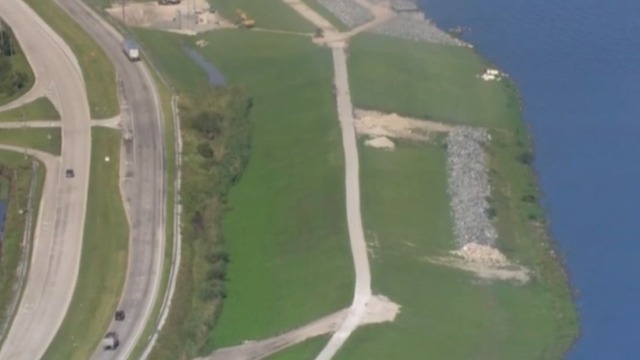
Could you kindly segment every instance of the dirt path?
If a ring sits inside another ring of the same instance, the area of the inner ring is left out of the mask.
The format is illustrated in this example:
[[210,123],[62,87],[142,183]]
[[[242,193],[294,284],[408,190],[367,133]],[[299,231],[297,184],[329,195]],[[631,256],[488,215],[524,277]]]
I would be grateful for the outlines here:
[[332,314],[290,332],[275,337],[260,341],[250,341],[238,346],[222,349],[213,353],[211,356],[194,359],[197,360],[258,360],[301,342],[310,338],[335,331],[347,315],[347,309]]

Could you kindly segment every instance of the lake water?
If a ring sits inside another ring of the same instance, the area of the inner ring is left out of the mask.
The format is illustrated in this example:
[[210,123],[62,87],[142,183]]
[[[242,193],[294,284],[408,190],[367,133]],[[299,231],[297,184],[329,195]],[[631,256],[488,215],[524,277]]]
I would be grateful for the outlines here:
[[581,318],[582,335],[567,357],[573,360],[605,360],[640,359],[637,349],[640,337],[640,0],[420,0],[428,15],[445,29],[460,26],[472,28],[464,37],[484,56],[511,75],[520,88],[524,102],[524,116],[532,131],[536,146],[536,166],[551,224],[551,232],[564,255],[574,288],[579,292],[578,305]]

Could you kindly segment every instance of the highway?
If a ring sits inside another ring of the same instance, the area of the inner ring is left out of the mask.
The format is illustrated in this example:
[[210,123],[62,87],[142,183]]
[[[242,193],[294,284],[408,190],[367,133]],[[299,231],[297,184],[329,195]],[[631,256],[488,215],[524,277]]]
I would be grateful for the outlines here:
[[163,122],[159,97],[153,81],[148,70],[143,62],[130,62],[122,52],[122,37],[114,29],[79,0],[58,0],[59,5],[69,13],[94,39],[104,49],[117,69],[119,86],[121,91],[121,121],[126,133],[130,131],[133,135],[132,141],[125,141],[123,156],[125,160],[122,189],[130,225],[130,239],[128,268],[124,291],[118,307],[126,312],[126,319],[121,322],[112,321],[109,330],[118,332],[121,345],[114,351],[105,351],[99,346],[91,358],[96,360],[119,359],[126,359],[133,350],[149,318],[159,290],[164,256],[165,234],[165,217],[166,191]]
[[[66,44],[29,8],[20,0],[1,0],[0,5],[0,15],[12,28],[32,67],[38,76],[43,75],[54,84],[57,96],[57,106],[62,118],[62,157],[39,156],[45,163],[47,171],[34,237],[33,249],[25,288],[12,325],[0,351],[0,360],[38,359],[43,355],[62,322],[71,300],[78,274],[83,236],[88,189],[91,146],[90,135],[90,114],[81,71],[73,54]],[[63,171],[72,167],[75,172],[75,178],[66,178]],[[42,77],[35,84],[42,84]]]

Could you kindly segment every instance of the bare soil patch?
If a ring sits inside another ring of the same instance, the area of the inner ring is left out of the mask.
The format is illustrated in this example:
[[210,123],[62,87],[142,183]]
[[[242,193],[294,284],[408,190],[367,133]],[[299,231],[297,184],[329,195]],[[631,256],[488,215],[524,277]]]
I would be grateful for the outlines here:
[[364,316],[361,321],[361,325],[387,322],[393,322],[400,311],[400,305],[395,303],[383,295],[373,295],[370,299],[366,306]]
[[365,145],[376,148],[387,149],[392,150],[395,148],[395,144],[389,138],[382,136],[384,137],[378,137],[370,139],[365,141]]
[[[129,26],[134,26],[151,28],[163,30],[193,34],[220,28],[225,28],[234,27],[234,25],[210,10],[210,6],[206,0],[195,0],[191,2],[184,1],[179,4],[169,5],[159,5],[156,1],[142,2],[127,2],[125,8],[124,21]],[[123,17],[123,10],[120,1],[112,2],[112,7],[105,10],[116,19],[122,21]]]
[[355,114],[356,119],[355,122],[356,130],[359,134],[363,134],[375,137],[397,138],[421,141],[429,141],[435,133],[450,132],[454,127],[445,124],[433,121],[412,118],[400,116],[396,114],[387,114],[374,111],[356,109]]
[[468,243],[458,250],[452,251],[451,256],[435,258],[429,258],[428,260],[434,263],[452,267],[471,272],[481,278],[491,280],[512,280],[521,283],[527,283],[530,277],[530,271],[525,267],[511,262],[498,250],[489,246],[472,243]]

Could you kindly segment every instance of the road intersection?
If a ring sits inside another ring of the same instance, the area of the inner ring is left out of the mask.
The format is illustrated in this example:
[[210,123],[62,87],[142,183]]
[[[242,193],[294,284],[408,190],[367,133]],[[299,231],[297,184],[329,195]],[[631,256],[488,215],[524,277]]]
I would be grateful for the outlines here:
[[[13,30],[32,68],[39,74],[44,73],[56,85],[58,110],[61,115],[62,133],[62,152],[60,157],[45,156],[36,152],[31,152],[46,163],[47,171],[34,238],[34,243],[26,285],[12,325],[0,351],[0,360],[37,359],[42,357],[61,324],[71,301],[78,274],[84,227],[88,189],[91,146],[89,105],[85,93],[84,82],[80,68],[72,52],[62,39],[27,6],[22,1],[4,0],[0,2],[0,13]],[[73,168],[76,175],[73,179],[65,178],[63,170]],[[27,94],[37,94],[36,89]]]

